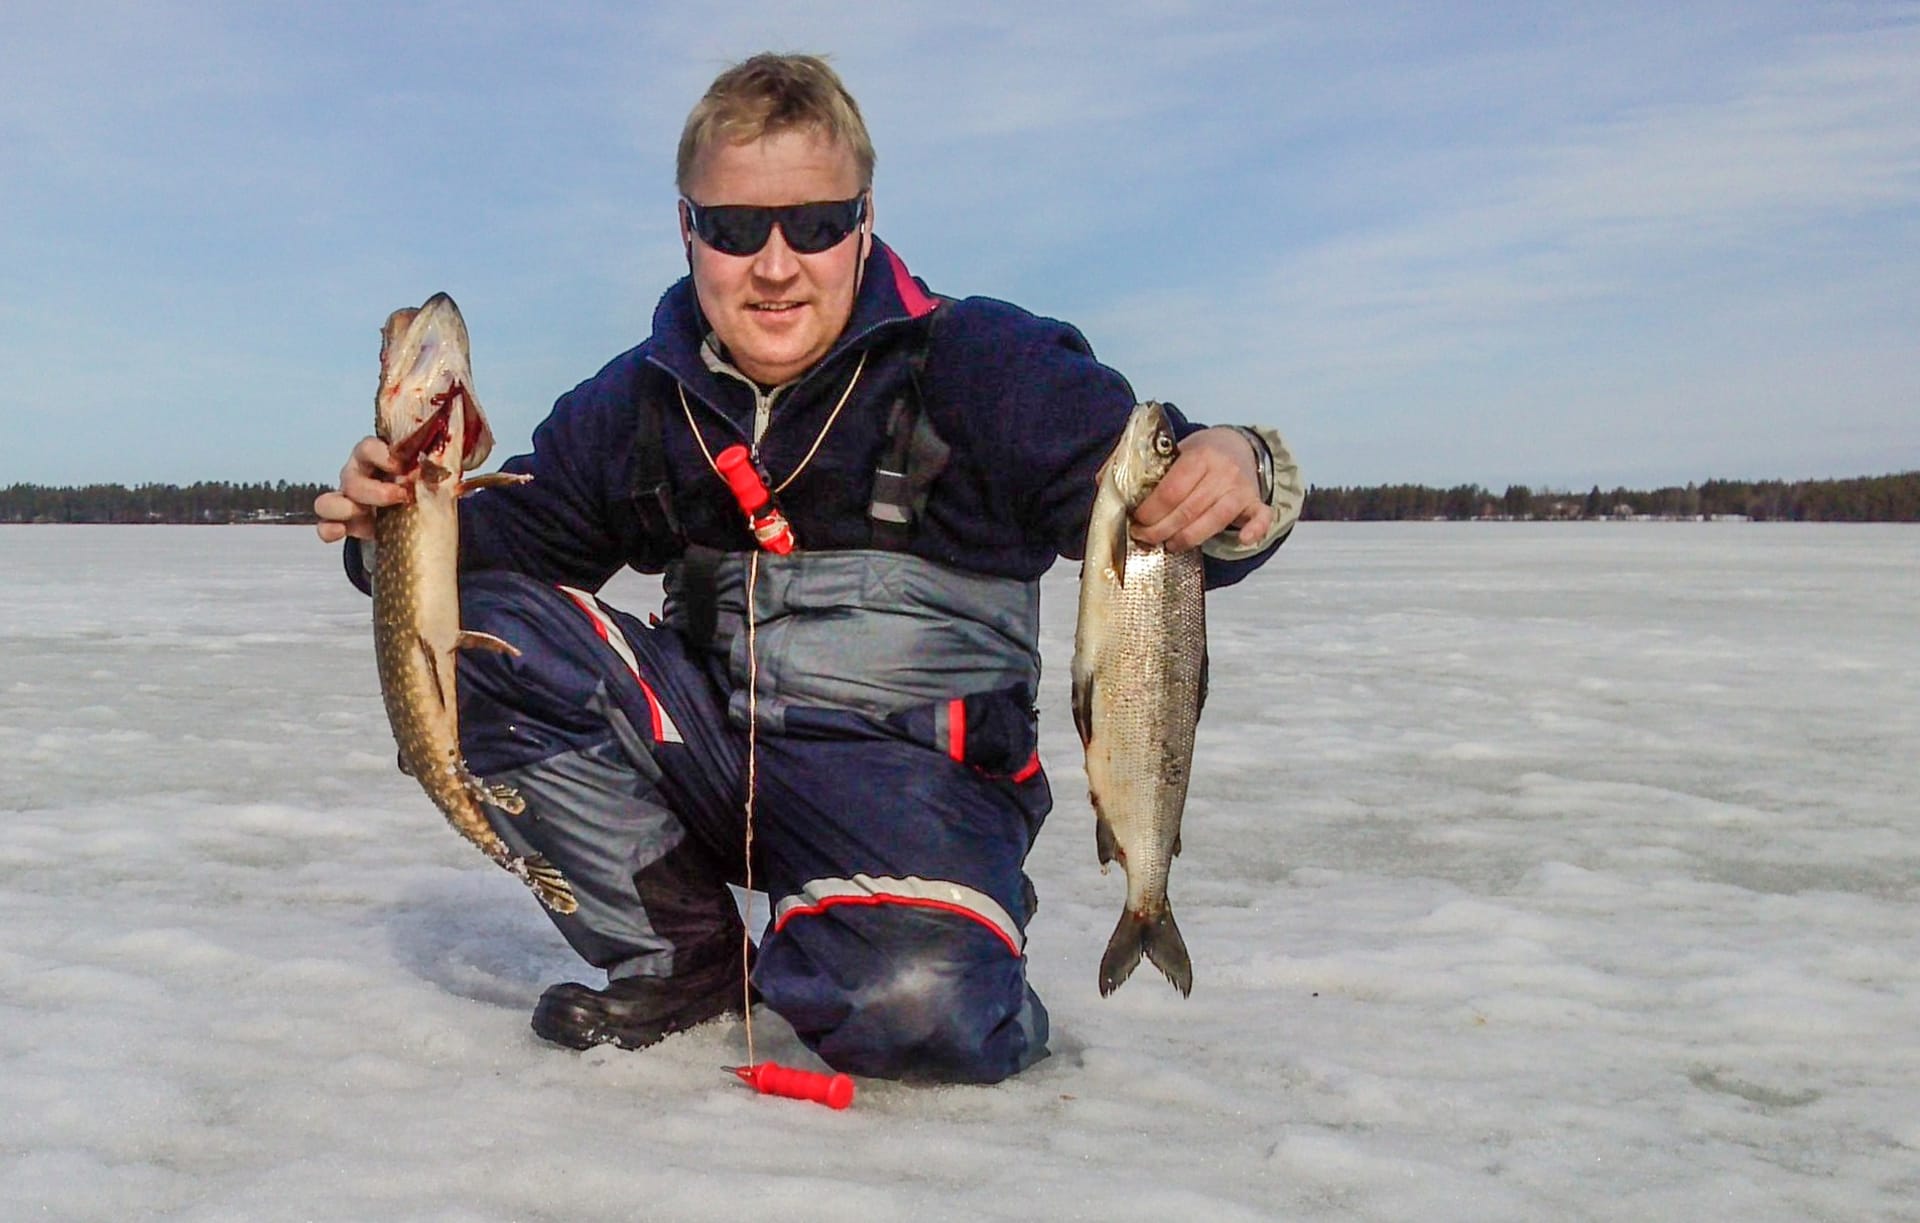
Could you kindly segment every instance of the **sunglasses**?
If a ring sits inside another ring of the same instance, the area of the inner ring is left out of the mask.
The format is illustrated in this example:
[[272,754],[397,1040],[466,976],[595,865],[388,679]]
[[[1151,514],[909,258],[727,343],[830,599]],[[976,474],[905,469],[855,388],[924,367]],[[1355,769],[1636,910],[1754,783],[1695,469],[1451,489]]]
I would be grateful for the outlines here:
[[839,244],[859,226],[865,215],[867,197],[864,193],[851,199],[773,207],[742,205],[701,206],[682,198],[690,226],[706,245],[729,256],[753,255],[763,248],[777,222],[788,247],[799,254],[821,253]]

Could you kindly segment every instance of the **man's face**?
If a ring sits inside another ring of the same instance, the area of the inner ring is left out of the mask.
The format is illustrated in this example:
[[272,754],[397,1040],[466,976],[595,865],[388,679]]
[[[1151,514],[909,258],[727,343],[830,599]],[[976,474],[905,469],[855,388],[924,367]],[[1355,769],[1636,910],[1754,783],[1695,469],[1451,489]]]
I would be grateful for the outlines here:
[[[798,377],[831,350],[851,316],[858,273],[871,223],[870,219],[840,244],[816,254],[794,253],[778,225],[758,253],[736,256],[714,250],[689,230],[684,209],[680,221],[683,238],[689,241],[692,275],[701,310],[740,371],[762,384],[782,384]],[[702,151],[695,161],[686,194],[696,205],[778,206],[849,199],[861,193],[862,181],[850,150],[809,131],[789,130],[746,144],[719,143]]]

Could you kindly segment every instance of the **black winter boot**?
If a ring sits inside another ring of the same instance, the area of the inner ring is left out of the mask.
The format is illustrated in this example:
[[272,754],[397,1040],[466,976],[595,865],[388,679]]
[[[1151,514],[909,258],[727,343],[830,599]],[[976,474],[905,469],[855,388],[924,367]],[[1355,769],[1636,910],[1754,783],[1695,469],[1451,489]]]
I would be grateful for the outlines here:
[[670,1035],[724,1015],[741,1013],[743,967],[738,953],[692,972],[666,978],[632,976],[613,979],[603,991],[575,982],[563,982],[546,990],[533,1011],[531,1025],[535,1033],[545,1040],[580,1050],[609,1042],[625,1050],[647,1047]]

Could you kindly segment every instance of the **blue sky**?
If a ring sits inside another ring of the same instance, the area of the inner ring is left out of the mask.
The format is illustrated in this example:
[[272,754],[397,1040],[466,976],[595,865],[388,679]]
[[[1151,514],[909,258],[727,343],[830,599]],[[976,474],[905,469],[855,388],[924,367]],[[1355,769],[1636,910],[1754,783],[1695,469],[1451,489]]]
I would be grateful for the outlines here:
[[449,290],[468,315],[479,391],[505,447],[519,449],[554,397],[645,336],[654,301],[684,267],[673,229],[672,151],[684,114],[720,67],[761,48],[827,52],[863,105],[876,141],[878,230],[939,293],[998,296],[1076,323],[1142,396],[1173,399],[1198,418],[1279,426],[1316,484],[1650,485],[1708,477],[1838,477],[1920,468],[1920,3],[1421,4],[1142,3],[314,4],[10,0],[0,11],[0,482],[328,480],[370,421],[378,326],[390,309]]

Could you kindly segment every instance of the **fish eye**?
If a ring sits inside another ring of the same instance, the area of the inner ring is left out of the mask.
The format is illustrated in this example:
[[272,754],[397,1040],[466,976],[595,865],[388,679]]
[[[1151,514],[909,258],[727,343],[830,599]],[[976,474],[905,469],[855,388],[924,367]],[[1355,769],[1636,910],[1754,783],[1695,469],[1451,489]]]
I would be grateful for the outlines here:
[[1168,432],[1160,432],[1154,437],[1154,448],[1159,455],[1165,456],[1172,454],[1175,449],[1174,439]]

